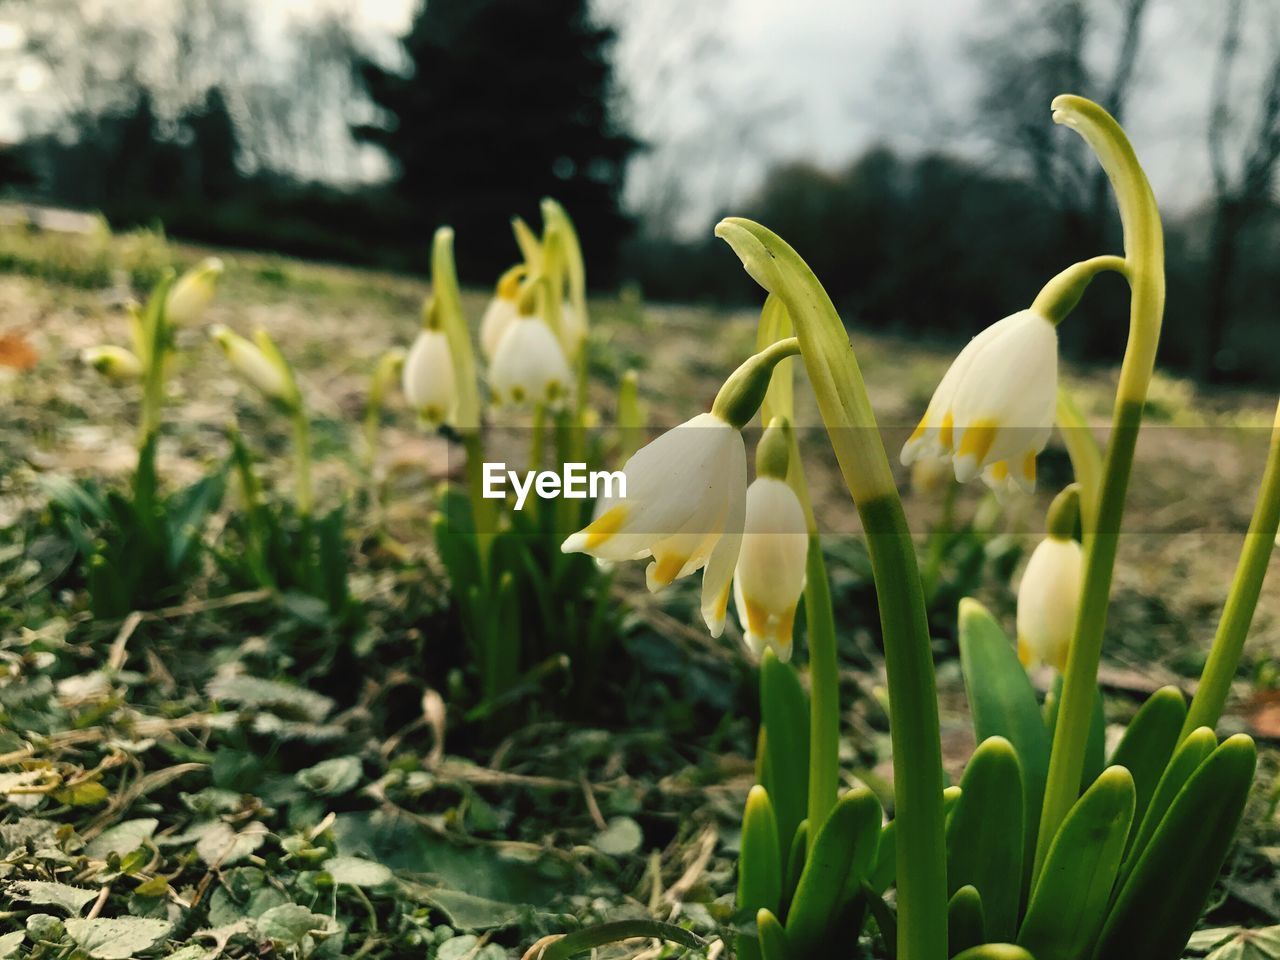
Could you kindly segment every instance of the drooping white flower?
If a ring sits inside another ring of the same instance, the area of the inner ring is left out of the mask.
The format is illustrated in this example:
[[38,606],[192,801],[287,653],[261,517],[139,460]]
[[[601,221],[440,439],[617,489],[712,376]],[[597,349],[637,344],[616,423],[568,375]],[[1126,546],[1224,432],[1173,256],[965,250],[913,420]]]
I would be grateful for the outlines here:
[[498,293],[490,301],[482,317],[479,336],[482,350],[486,358],[491,361],[503,336],[510,325],[518,316],[517,302]]
[[564,300],[561,306],[561,340],[567,354],[571,356],[576,355],[586,337],[587,332],[585,320],[574,307],[570,301]]
[[194,324],[204,312],[215,295],[217,282],[224,269],[222,261],[217,258],[208,258],[182,275],[170,289],[166,301],[166,316],[169,324],[176,327]]
[[223,351],[232,369],[251,385],[269,399],[288,402],[292,392],[292,385],[288,375],[281,365],[258,344],[233,332],[224,325],[218,324],[211,328],[210,335]]
[[84,349],[80,357],[84,364],[91,367],[109,379],[118,382],[127,382],[137,380],[142,376],[143,368],[141,361],[133,352],[121,347],[108,345]]
[[701,613],[713,637],[723,630],[734,568],[738,558],[744,524],[746,493],[746,454],[741,432],[714,414],[706,412],[666,432],[634,454],[623,466],[626,495],[600,499],[591,524],[567,538],[561,548],[566,552],[583,552],[611,562],[652,557],[646,572],[647,585],[653,592],[704,567]]
[[402,372],[402,387],[407,401],[423,421],[434,426],[449,422],[456,411],[458,396],[452,355],[447,335],[440,329],[424,329],[418,335],[404,360]]
[[489,384],[496,403],[518,405],[537,403],[555,406],[567,396],[572,377],[566,357],[560,343],[545,321],[534,315],[521,315],[511,322],[498,345],[490,366]]
[[1050,535],[1043,540],[1032,553],[1018,588],[1016,622],[1019,659],[1027,667],[1046,663],[1064,672],[1074,631],[1083,577],[1083,552],[1077,540]]
[[747,488],[744,532],[734,575],[735,603],[747,646],[759,657],[768,645],[784,663],[791,658],[794,615],[805,585],[808,536],[804,511],[794,491],[784,480],[769,476],[760,476]]
[[1012,482],[1024,489],[1034,489],[1036,455],[1044,448],[1053,427],[1056,405],[1058,345],[1056,329],[1051,321],[1027,309],[998,321],[971,340],[959,354],[939,384],[919,424],[903,448],[901,458],[907,466],[922,457],[951,458],[957,480],[965,482],[984,472],[994,487]]

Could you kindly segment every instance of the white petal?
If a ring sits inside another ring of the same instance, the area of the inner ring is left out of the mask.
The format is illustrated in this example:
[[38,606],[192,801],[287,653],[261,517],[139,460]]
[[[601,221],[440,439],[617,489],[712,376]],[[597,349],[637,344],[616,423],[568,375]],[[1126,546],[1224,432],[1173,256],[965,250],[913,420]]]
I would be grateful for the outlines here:
[[545,322],[536,316],[522,316],[509,323],[496,348],[490,368],[490,384],[499,402],[506,404],[555,403],[567,395],[572,376],[561,345]]
[[517,306],[514,300],[495,295],[490,301],[486,308],[481,321],[479,337],[482,350],[487,359],[492,360],[504,333],[517,316]]
[[407,403],[428,422],[439,423],[448,421],[456,409],[457,393],[452,357],[447,336],[440,330],[423,330],[415,340],[405,360],[402,375],[402,385]]
[[726,506],[723,533],[709,557],[703,576],[701,603],[701,613],[711,635],[717,638],[722,632],[727,610],[730,583],[741,545],[746,513],[746,454],[741,435],[733,429],[733,439],[724,455],[724,470],[728,477],[728,484],[724,494]]
[[1050,663],[1062,670],[1074,631],[1083,573],[1083,553],[1077,541],[1046,537],[1033,552],[1019,585],[1017,599],[1017,631],[1020,650],[1025,660],[1040,663]]

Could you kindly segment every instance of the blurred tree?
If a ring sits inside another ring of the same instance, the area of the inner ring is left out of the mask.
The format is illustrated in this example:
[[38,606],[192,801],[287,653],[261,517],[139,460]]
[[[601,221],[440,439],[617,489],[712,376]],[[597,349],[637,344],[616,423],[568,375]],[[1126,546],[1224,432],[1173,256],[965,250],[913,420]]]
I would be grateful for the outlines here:
[[638,143],[617,121],[610,49],[615,33],[593,21],[587,0],[430,0],[421,7],[402,43],[407,64],[400,70],[365,60],[360,69],[371,98],[385,113],[384,123],[358,125],[357,136],[382,147],[397,165],[396,190],[417,217],[422,244],[433,224],[448,223],[458,229],[460,269],[473,279],[486,279],[516,258],[507,224],[513,213],[534,219],[542,196],[555,196],[574,215],[596,280],[612,275],[617,248],[629,225],[620,203],[627,162]]
[[[1280,41],[1275,20],[1270,23],[1270,57],[1255,95],[1244,95],[1232,79],[1239,55],[1245,8],[1244,0],[1228,0],[1224,9],[1225,24],[1215,66],[1208,133],[1208,141],[1214,185],[1213,210],[1208,246],[1202,345],[1197,354],[1196,374],[1204,381],[1215,380],[1234,374],[1240,362],[1226,348],[1235,305],[1232,295],[1244,234],[1254,220],[1270,206],[1280,154]],[[1232,128],[1245,103],[1256,98],[1256,114],[1244,137],[1232,137]],[[1238,156],[1228,156],[1234,148]]]

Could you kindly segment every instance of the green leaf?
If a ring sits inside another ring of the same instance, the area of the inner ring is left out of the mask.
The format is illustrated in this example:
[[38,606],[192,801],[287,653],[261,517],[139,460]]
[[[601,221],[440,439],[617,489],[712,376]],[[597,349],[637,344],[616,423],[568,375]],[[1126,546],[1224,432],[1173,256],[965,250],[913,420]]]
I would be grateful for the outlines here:
[[970,948],[954,956],[951,960],[1040,960],[1025,949],[1016,945],[1004,943],[993,943]]
[[56,906],[72,916],[79,914],[83,907],[96,898],[100,892],[96,889],[86,889],[55,882],[18,880],[7,891],[13,899],[24,901],[36,906]]
[[756,921],[759,940],[760,954],[764,960],[792,960],[793,955],[788,945],[785,929],[774,914],[765,908],[758,912]]
[[1182,693],[1176,687],[1167,686],[1154,693],[1137,712],[1111,758],[1111,764],[1127,767],[1133,776],[1136,794],[1135,822],[1141,823],[1151,799],[1177,745],[1187,709]]
[[[739,913],[755,914],[762,910],[778,913],[782,893],[781,888],[782,882],[777,823],[768,792],[759,784],[749,791],[743,818],[741,849],[738,866],[738,881],[736,903]],[[746,935],[736,937],[736,954],[744,960],[753,960],[761,954],[756,940]]]
[[1024,830],[1023,877],[1019,896],[1025,896],[1035,849],[1049,763],[1050,735],[1045,726],[1034,688],[1017,656],[1014,646],[988,611],[977,601],[965,598],[959,606],[959,643],[962,670],[972,714],[975,738],[980,743],[994,736],[1003,737],[1013,745],[1021,767],[1024,802],[1023,826]]
[[766,651],[761,663],[760,682],[762,729],[766,731],[761,782],[769,794],[777,820],[778,839],[782,853],[790,851],[796,830],[807,814],[809,773],[809,703],[795,668],[778,660],[772,651]]
[[783,898],[788,906],[795,893],[804,869],[808,851],[808,819],[800,821],[793,839],[786,866],[783,890]]
[[391,882],[394,878],[392,871],[383,864],[357,857],[334,857],[325,861],[321,867],[333,878],[335,883],[359,887],[377,887]]
[[[868,877],[868,886],[876,895],[882,895],[896,880],[896,821],[891,820],[882,827],[875,865]],[[961,790],[958,785],[945,788],[943,794],[944,817],[949,821],[959,801]]]
[[1217,745],[1216,737],[1213,731],[1205,726],[1191,732],[1179,746],[1161,777],[1138,830],[1130,844],[1125,864],[1122,868],[1120,881],[1122,885],[1147,846],[1174,800],[1188,780],[1205,760],[1212,754]]
[[1241,930],[1227,942],[1222,944],[1208,956],[1205,960],[1280,960],[1280,925],[1254,931]]
[[301,944],[306,937],[312,935],[327,936],[337,932],[336,925],[330,918],[322,914],[313,913],[306,907],[291,903],[281,905],[268,910],[258,917],[255,923],[258,934],[279,944],[289,946]]
[[983,741],[970,759],[962,779],[960,798],[946,828],[948,891],[953,895],[966,884],[976,887],[981,896],[987,936],[1000,941],[1011,940],[1015,934],[1021,900],[1024,847],[1024,803],[1019,759],[1012,744],[1005,738],[996,736]]
[[338,796],[349,792],[359,784],[363,774],[362,762],[358,756],[344,756],[325,760],[294,775],[297,782],[309,791],[320,796]]
[[212,699],[240,705],[247,708],[267,708],[282,716],[295,716],[317,723],[322,722],[334,708],[334,700],[297,685],[240,675],[217,676],[207,684],[206,693]]
[[80,949],[96,960],[125,960],[152,947],[171,932],[171,924],[165,921],[132,917],[109,919],[68,919],[65,924],[67,934]]
[[815,955],[850,896],[850,886],[855,892],[874,862],[883,813],[878,801],[869,790],[857,789],[848,793],[839,800],[815,839],[799,882],[786,922],[787,942],[797,958]]
[[973,885],[966,885],[959,888],[952,897],[948,906],[948,953],[953,955],[983,943],[985,939],[985,917],[981,895]]
[[212,867],[222,867],[229,866],[247,857],[258,849],[266,839],[268,831],[265,825],[257,821],[252,822],[239,831],[223,821],[215,821],[202,829],[196,844],[196,852],[205,863]]
[[86,845],[85,854],[90,857],[104,859],[113,853],[122,856],[140,847],[153,836],[159,824],[159,820],[152,818],[143,818],[123,822],[105,831]]
[[516,905],[486,898],[457,890],[441,888],[432,891],[427,898],[429,902],[444,913],[453,926],[463,930],[481,931],[508,926],[520,917],[520,909]]
[[1164,960],[1178,955],[1189,939],[1228,852],[1247,799],[1256,766],[1256,749],[1251,738],[1238,734],[1226,740],[1200,766],[1177,795],[1119,893],[1105,925],[1095,955],[1096,960]]
[[1104,919],[1133,819],[1135,794],[1131,773],[1124,767],[1110,767],[1099,776],[1068,813],[1051,844],[1018,936],[1018,943],[1029,950],[1039,960],[1077,960],[1088,956]]
[[640,849],[643,843],[643,833],[638,823],[630,817],[621,816],[610,819],[605,829],[599,832],[592,840],[592,845],[602,853],[612,856],[620,856],[634,853]]

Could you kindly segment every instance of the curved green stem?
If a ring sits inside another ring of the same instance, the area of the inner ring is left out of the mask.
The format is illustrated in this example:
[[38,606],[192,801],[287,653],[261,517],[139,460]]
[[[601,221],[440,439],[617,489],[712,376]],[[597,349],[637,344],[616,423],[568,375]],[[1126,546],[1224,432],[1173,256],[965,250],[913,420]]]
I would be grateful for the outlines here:
[[1181,732],[1180,740],[1199,727],[1216,727],[1230,690],[1268,568],[1280,520],[1280,406],[1272,430],[1268,458],[1258,498],[1238,564],[1211,649]]
[[929,633],[915,550],[865,386],[845,327],[821,284],[795,251],[772,232],[748,220],[729,218],[717,225],[716,234],[731,245],[752,277],[783,301],[794,323],[801,354],[844,479],[862,520],[873,565],[884,643],[890,705],[897,829],[899,960],[944,960],[947,955],[947,901],[941,752],[935,677]]
[[[810,759],[807,798],[808,842],[809,850],[838,799],[840,714],[838,661],[834,614],[824,556],[795,429],[784,431],[789,442],[787,481],[794,491],[805,515],[808,538],[804,599],[808,641],[810,684]],[[788,422],[794,417],[794,376],[791,363],[785,358],[776,364],[761,406],[761,416],[767,424],[780,417]],[[758,355],[776,347],[777,343],[794,343],[793,326],[783,301],[771,293],[762,311],[757,340]]]
[[628,939],[641,938],[662,939],[693,949],[703,948],[708,944],[703,939],[680,927],[652,920],[639,919],[617,921],[606,923],[569,934],[549,944],[539,952],[532,954],[531,960],[566,960],[605,945]]
[[309,418],[305,409],[300,402],[292,410],[292,417],[296,487],[295,495],[298,513],[303,518],[309,517],[313,509],[313,491],[311,475],[311,451]]
[[1085,540],[1086,564],[1074,640],[1070,649],[1054,737],[1033,875],[1038,875],[1054,835],[1079,794],[1120,529],[1128,483],[1161,328],[1165,288],[1162,226],[1152,191],[1128,139],[1116,121],[1097,104],[1076,96],[1060,96],[1053,101],[1053,119],[1077,131],[1095,152],[1111,182],[1116,195],[1124,231],[1126,274],[1131,288],[1130,331],[1118,383],[1111,438],[1105,457],[1090,536]]

